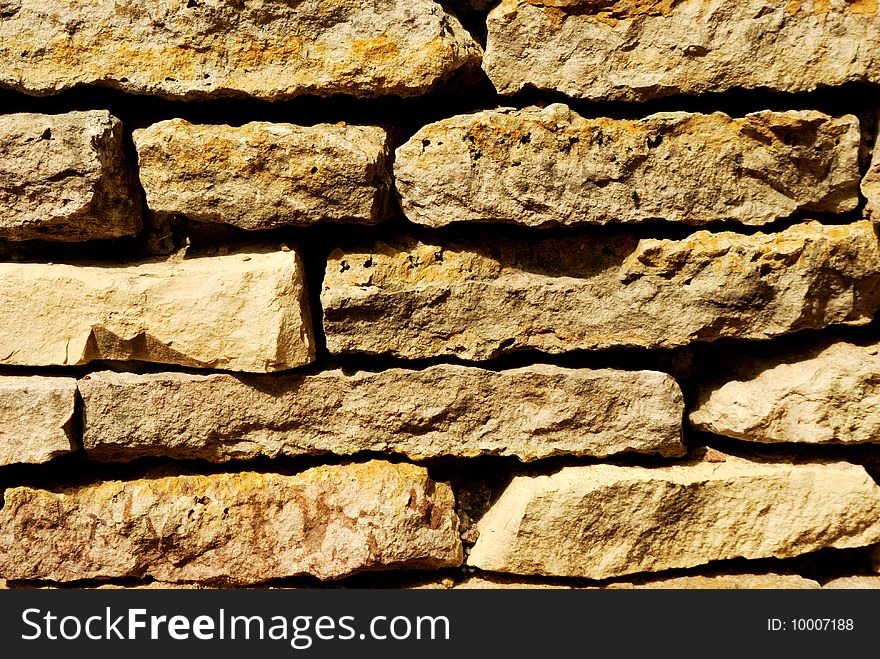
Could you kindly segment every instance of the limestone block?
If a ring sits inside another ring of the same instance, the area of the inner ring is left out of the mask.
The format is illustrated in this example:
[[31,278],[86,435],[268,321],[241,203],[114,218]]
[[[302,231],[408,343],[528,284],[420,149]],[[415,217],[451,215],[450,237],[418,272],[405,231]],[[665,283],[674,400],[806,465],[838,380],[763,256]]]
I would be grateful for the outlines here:
[[861,325],[869,322],[880,303],[880,250],[872,224],[863,221],[841,226],[826,226],[813,222],[798,224],[778,233],[749,235],[700,231],[680,240],[637,239],[627,234],[606,237],[526,238],[464,244],[431,244],[410,240],[330,253],[321,296],[328,349],[333,353],[389,354],[412,359],[451,355],[466,359],[485,359],[516,350],[534,349],[550,353],[618,347],[668,348],[721,338],[766,339],[795,331],[841,323]]
[[766,442],[838,443],[849,444],[880,442],[880,344],[860,346],[845,342],[838,342],[797,358],[775,359],[748,365],[748,374],[703,386],[696,406],[690,413],[690,422],[697,429],[749,441]]
[[304,94],[324,96],[339,94],[368,97],[390,94],[408,96],[424,93],[461,68],[477,66],[482,50],[456,19],[431,0],[370,0],[361,3],[273,0],[234,2],[227,0],[148,0],[109,2],[94,0],[4,0],[0,14],[0,86],[35,95],[50,95],[81,85],[102,85],[134,93],[189,100],[219,97],[252,97],[276,101]]
[[[123,146],[123,130],[121,122],[106,111],[85,111],[54,115],[26,113],[0,115],[0,238],[12,241],[41,240],[73,242],[137,235],[142,225],[141,199],[133,169],[127,161]],[[3,20],[0,6],[0,26]]]
[[130,481],[108,481],[58,492],[26,487],[7,488],[0,516],[0,577],[10,580],[39,580],[64,581],[129,577],[152,577],[158,580],[246,584],[299,575],[313,575],[322,579],[335,579],[363,570],[390,568],[438,568],[458,565],[463,560],[452,491],[446,483],[434,483],[422,466],[373,461],[361,464],[317,467],[293,476],[250,472],[201,476],[171,476]]
[[234,254],[103,267],[36,263],[0,263],[0,364],[37,366],[85,364],[97,360],[136,360],[239,371],[267,372],[286,369],[313,361],[314,347],[301,261],[295,251],[254,250]]
[[870,575],[860,576],[839,577],[824,584],[822,588],[831,589],[880,589],[880,575]]
[[458,222],[504,222],[536,227],[562,225],[627,223],[661,220],[697,225],[726,219],[752,225],[764,224],[803,210],[836,213],[854,210],[858,203],[860,130],[858,119],[852,115],[836,118],[814,111],[759,112],[735,119],[725,114],[658,113],[639,120],[584,118],[560,103],[543,108],[503,109],[458,116],[427,125],[397,150],[394,171],[403,211],[412,222],[436,227]]
[[200,222],[224,223],[248,230],[267,229],[279,226],[312,224],[319,221],[375,223],[388,216],[390,185],[388,135],[383,128],[324,124],[308,127],[266,122],[252,122],[240,127],[192,124],[182,119],[172,119],[134,132],[134,140],[138,152],[141,182],[145,191],[149,208],[155,212],[184,215]]
[[516,476],[478,524],[479,537],[470,554],[468,564],[484,570],[600,579],[628,574],[692,567],[718,560],[740,558],[791,557],[825,547],[850,548],[870,545],[880,539],[880,489],[861,466],[840,462],[798,464],[758,462],[732,457],[659,468],[607,465],[566,467],[549,476]]
[[487,47],[483,67],[499,92],[510,95],[528,86],[586,99],[638,101],[675,94],[695,95],[738,88],[797,92],[852,82],[880,82],[880,26],[876,0],[803,0],[767,2],[763,0],[639,0],[504,0],[489,14]]
[[317,373],[245,377],[228,374],[203,375],[180,373],[137,374],[104,372],[90,374],[78,383],[84,404],[84,446],[91,460],[128,460],[145,455],[220,461],[267,456],[331,453],[348,455],[363,451],[402,453],[413,459],[502,455],[531,460],[558,455],[605,456],[627,450],[673,456],[685,452],[681,437],[682,394],[674,378],[660,372],[575,369],[538,365],[498,372],[456,365],[436,365],[420,371],[392,368],[375,373],[334,370]]
[[[876,146],[875,146],[872,159],[869,170],[862,181],[861,186],[862,194],[866,197],[867,201],[866,211],[868,216],[876,221],[880,221],[880,140],[879,138]],[[880,121],[878,121],[878,129],[880,129]]]
[[76,382],[74,378],[61,377],[0,375],[0,466],[22,463],[42,463],[76,448],[71,433],[70,425],[74,412],[76,393]]

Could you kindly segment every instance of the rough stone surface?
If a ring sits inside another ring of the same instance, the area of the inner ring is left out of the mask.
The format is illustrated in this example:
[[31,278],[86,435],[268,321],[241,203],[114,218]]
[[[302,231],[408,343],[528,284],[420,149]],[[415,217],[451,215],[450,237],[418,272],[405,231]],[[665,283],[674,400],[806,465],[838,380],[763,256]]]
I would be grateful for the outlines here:
[[330,254],[321,297],[328,348],[332,353],[387,353],[412,359],[452,354],[467,359],[483,359],[507,352],[530,348],[552,353],[619,346],[666,348],[726,337],[765,339],[801,329],[823,327],[832,323],[867,324],[880,304],[880,248],[871,223],[863,221],[843,226],[825,226],[811,221],[772,235],[697,232],[682,240],[640,240],[629,236],[482,242],[471,245],[433,245],[410,241],[392,245],[380,243],[363,251],[335,251]]
[[161,581],[223,582],[245,584],[298,575],[313,575],[322,579],[336,579],[362,570],[392,568],[435,568],[458,565],[463,560],[452,491],[446,483],[433,483],[423,467],[374,461],[361,464],[316,467],[294,476],[250,473],[166,477],[125,482],[110,481],[60,492],[21,487],[7,489],[0,517],[0,577],[7,579],[63,581],[126,577],[152,577]]
[[[555,584],[541,584],[537,583],[512,580],[506,580],[493,577],[487,578],[476,576],[468,577],[450,587],[455,589],[472,590],[493,590],[497,589],[536,590],[566,590],[571,588],[570,586]],[[442,583],[436,587],[445,587]]]
[[181,119],[173,119],[133,132],[140,165],[140,177],[150,209],[157,212],[181,214],[198,221],[227,223],[246,230],[266,229],[284,225],[309,224],[324,220],[374,224],[388,216],[390,186],[388,135],[383,128],[324,124],[309,127],[255,121],[240,127],[220,125],[195,125]]
[[295,251],[251,251],[234,254],[108,267],[29,263],[0,263],[0,363],[11,365],[81,365],[96,360],[138,360],[201,367],[260,372],[280,370],[310,362],[315,356],[301,263]]
[[[128,583],[122,584],[106,583],[84,584],[80,583],[68,584],[52,584],[38,581],[34,582],[22,581],[7,582],[0,579],[0,589],[45,590],[75,589],[80,590],[144,590],[185,589],[189,590],[196,589],[209,589],[215,586],[200,584],[176,583],[153,581],[145,581],[141,583]],[[253,586],[257,589],[262,586]]]
[[76,394],[76,382],[75,378],[34,376],[0,376],[0,466],[22,463],[42,463],[76,448],[69,426],[73,416]]
[[851,444],[880,441],[880,344],[861,346],[840,342],[804,355],[799,359],[770,361],[746,366],[747,373],[728,381],[704,386],[697,403],[690,415],[690,423],[698,429],[750,441],[769,442],[840,443]]
[[657,579],[632,583],[619,582],[606,585],[606,589],[674,589],[679,590],[712,589],[817,589],[821,587],[819,583],[811,579],[807,579],[797,575],[769,574],[726,574],[706,576],[699,575]]
[[[866,211],[867,215],[876,221],[880,221],[880,137],[878,137],[877,144],[874,149],[869,171],[866,174],[861,184],[861,189],[862,193],[867,199]],[[880,131],[880,119],[876,130]]]
[[585,119],[560,103],[544,108],[492,110],[445,119],[424,127],[397,150],[394,171],[403,211],[411,221],[436,227],[462,221],[515,223],[530,226],[542,226],[663,220],[698,225],[720,220],[733,220],[748,224],[764,224],[802,210],[837,213],[854,210],[858,202],[860,129],[856,116],[836,118],[815,111],[757,112],[736,120],[724,114],[659,113],[640,120]]
[[564,454],[602,456],[625,451],[651,452],[668,456],[684,454],[680,428],[684,401],[675,379],[660,372],[572,369],[542,365],[497,372],[464,366],[440,365],[417,371],[394,368],[377,372],[324,371],[317,374],[243,378],[227,374],[198,375],[177,373],[136,374],[103,372],[87,375],[79,384],[84,403],[84,446],[91,459],[124,460],[149,455],[215,460],[329,452],[339,454],[373,451],[402,453],[415,460],[445,456],[509,455],[529,460]]
[[528,86],[561,92],[575,98],[636,101],[674,94],[700,94],[738,88],[764,88],[792,93],[851,82],[880,82],[880,26],[876,0],[806,0],[768,3],[763,0],[638,0],[504,0],[489,14],[487,47],[483,67],[500,93],[512,94]]
[[604,464],[564,468],[550,476],[516,476],[478,524],[479,536],[467,562],[481,569],[503,572],[585,577],[599,579],[627,574],[691,567],[715,560],[738,558],[789,557],[827,547],[848,548],[868,545],[880,539],[880,489],[861,466],[844,463],[804,464],[764,463],[724,456],[710,460],[659,468],[623,467]]
[[836,578],[824,584],[822,588],[831,589],[880,589],[880,576],[875,576],[867,575],[865,576],[853,576]]
[[42,96],[82,85],[103,85],[135,93],[187,99],[229,96],[251,96],[268,100],[279,100],[302,94],[373,96],[391,94],[405,96],[423,93],[463,66],[476,66],[482,51],[456,19],[431,0],[372,0],[362,3],[274,0],[255,0],[242,3],[225,0],[112,2],[69,0],[3,0],[0,18],[0,86]]
[[0,238],[15,241],[27,240],[78,241],[115,238],[137,234],[142,225],[141,201],[132,167],[127,162],[123,147],[123,131],[121,122],[106,111],[88,111],[53,115],[27,113],[0,115]]
[[724,574],[707,576],[703,575],[642,579],[637,582],[614,582],[603,585],[585,586],[555,582],[525,581],[514,575],[499,574],[467,577],[458,582],[435,582],[418,586],[416,588],[435,589],[445,588],[489,590],[498,589],[555,589],[584,589],[589,590],[600,589],[674,589],[683,590],[706,589],[817,589],[821,587],[818,582],[795,575],[769,574]]

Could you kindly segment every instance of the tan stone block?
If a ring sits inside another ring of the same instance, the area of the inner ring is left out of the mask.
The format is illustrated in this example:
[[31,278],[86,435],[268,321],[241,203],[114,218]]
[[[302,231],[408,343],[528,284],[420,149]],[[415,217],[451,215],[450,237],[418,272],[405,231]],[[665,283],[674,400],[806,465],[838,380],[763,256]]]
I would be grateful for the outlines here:
[[428,244],[412,240],[330,253],[321,296],[328,349],[333,353],[389,354],[410,359],[449,355],[467,359],[486,359],[517,350],[533,349],[551,353],[619,347],[668,348],[723,338],[766,339],[795,331],[841,323],[861,326],[869,322],[880,304],[880,246],[872,224],[864,221],[842,226],[825,226],[811,221],[777,233],[748,235],[700,231],[680,240],[637,239],[631,236],[512,239],[470,244]]
[[6,489],[0,516],[0,578],[11,580],[47,580],[59,582],[126,577],[151,577],[164,582],[218,582],[243,585],[304,574],[331,580],[364,570],[395,568],[438,568],[458,565],[463,560],[452,491],[446,483],[434,483],[422,466],[374,461],[361,464],[316,467],[294,476],[251,472],[202,476],[174,476],[128,481],[108,481],[58,492],[24,487]]
[[659,468],[606,465],[566,467],[549,476],[516,476],[476,526],[480,535],[468,558],[468,564],[489,571],[602,579],[621,575],[693,567],[718,560],[745,558],[791,557],[826,547],[849,548],[869,545],[880,540],[880,488],[860,466],[840,462],[798,464],[759,462],[730,457]]
[[0,363],[12,365],[76,365],[98,360],[138,360],[198,367],[261,372],[288,369],[314,360],[314,346],[302,265],[296,252],[253,250],[234,254],[128,265],[98,266],[28,263],[0,263]]
[[541,365],[495,372],[466,366],[439,365],[418,371],[392,367],[377,373],[333,370],[318,373],[247,377],[224,374],[199,375],[179,373],[136,374],[104,372],[90,374],[78,383],[84,403],[84,447],[92,460],[128,460],[147,455],[220,461],[267,456],[331,453],[350,454],[366,451],[401,453],[413,459],[502,455],[531,460],[558,455],[605,456],[626,451],[679,455],[685,452],[681,437],[682,394],[674,378],[660,372],[572,369]]
[[395,0],[345,4],[340,2],[263,0],[236,3],[225,0],[147,0],[112,2],[69,0],[6,0],[0,23],[0,86],[35,95],[48,95],[82,85],[102,85],[130,92],[183,100],[249,96],[274,101],[305,94],[325,96],[340,94],[368,97],[390,94],[408,96],[424,93],[461,68],[477,66],[482,50],[456,19],[432,0]]
[[5,375],[0,377],[0,466],[22,463],[41,463],[77,448],[69,426],[74,414],[76,394],[76,382],[75,378],[35,376],[17,376]]
[[489,13],[487,47],[483,66],[494,85],[501,94],[512,94],[526,87],[557,91],[578,99],[638,101],[675,94],[695,95],[741,88],[797,92],[852,82],[880,82],[880,21],[875,0],[810,0],[767,2],[760,0],[655,0],[634,2],[630,0],[504,0]]
[[140,177],[150,209],[155,212],[183,215],[197,221],[229,224],[245,230],[269,229],[280,226],[313,224],[320,221],[366,223],[376,223],[388,216],[390,187],[388,135],[385,130],[377,127],[322,124],[308,127],[277,123],[254,122],[238,127],[222,125],[196,125],[180,119],[161,122],[133,133],[140,164]]
[[138,234],[142,225],[141,198],[133,168],[127,160],[123,144],[123,130],[121,122],[106,111],[87,111],[53,115],[25,113],[0,115],[0,238],[12,241],[33,240],[66,241],[71,242],[124,237]]
[[458,222],[502,222],[534,226],[629,223],[662,220],[698,225],[727,219],[753,225],[768,223],[802,210],[835,213],[852,211],[858,202],[860,130],[858,120],[852,115],[836,118],[814,111],[759,112],[735,119],[723,113],[703,114],[665,112],[634,120],[582,117],[560,103],[543,108],[491,110],[453,117],[427,125],[397,150],[394,171],[404,213],[414,222],[436,227]]
[[730,380],[704,384],[695,407],[689,414],[691,425],[700,430],[754,442],[797,442],[821,444],[830,443],[854,444],[880,441],[880,344],[860,346],[845,342],[837,342],[826,347],[783,359],[753,360],[742,365],[749,373],[733,374]]

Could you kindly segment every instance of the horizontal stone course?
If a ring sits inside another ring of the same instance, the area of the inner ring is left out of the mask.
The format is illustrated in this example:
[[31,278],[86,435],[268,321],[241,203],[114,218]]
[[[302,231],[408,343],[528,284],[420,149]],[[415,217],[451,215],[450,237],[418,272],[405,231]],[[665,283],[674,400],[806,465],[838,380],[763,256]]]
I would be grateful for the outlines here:
[[376,373],[333,370],[316,373],[247,377],[224,374],[199,375],[176,373],[136,374],[104,372],[90,374],[78,382],[84,405],[84,446],[89,458],[97,460],[128,460],[145,455],[218,461],[268,456],[371,451],[404,454],[413,459],[506,455],[531,460],[558,455],[604,456],[629,450],[676,456],[685,452],[681,437],[683,397],[675,380],[662,372],[571,369],[540,365],[497,372],[464,366],[438,365],[420,371],[392,368]]
[[498,92],[511,95],[527,87],[557,91],[572,97],[599,100],[641,101],[674,94],[695,95],[740,88],[800,92],[852,82],[880,82],[880,21],[875,0],[809,0],[769,2],[762,0],[654,0],[650,2],[574,0],[504,0],[489,13],[487,46],[483,66]]
[[180,581],[246,584],[299,575],[336,579],[363,570],[394,568],[438,568],[458,565],[463,560],[452,491],[446,483],[434,483],[422,466],[374,461],[361,464],[317,467],[293,476],[249,472],[200,476],[173,476],[127,481],[109,481],[56,492],[28,487],[7,488],[0,514],[0,578],[11,580],[46,580],[60,582],[128,577],[149,577],[168,582]]
[[339,94],[368,97],[389,94],[408,96],[424,93],[463,67],[476,67],[482,50],[454,17],[431,0],[398,0],[326,3],[314,0],[293,3],[282,0],[260,0],[237,3],[224,0],[88,2],[76,0],[8,0],[0,17],[0,86],[35,95],[49,95],[82,85],[102,85],[134,93],[189,100],[219,97],[254,97],[267,100],[281,100],[304,94],[328,95]]
[[741,364],[741,373],[732,373],[730,379],[706,384],[701,388],[698,401],[689,415],[690,423],[697,429],[749,441],[855,444],[880,441],[880,343],[862,346],[844,342],[835,343],[786,358],[748,360]]
[[548,476],[516,476],[478,523],[479,537],[468,558],[469,565],[489,571],[602,579],[628,574],[692,567],[720,559],[790,557],[827,547],[848,548],[872,545],[880,536],[880,488],[860,466],[840,462],[795,464],[752,461],[714,453],[702,461],[657,468],[605,465],[566,467]]
[[33,366],[85,364],[97,360],[135,360],[209,368],[262,372],[287,369],[313,361],[315,350],[301,261],[295,251],[253,250],[230,254],[112,266],[90,266],[36,263],[0,263],[0,364]]
[[661,220],[699,225],[726,219],[753,225],[768,223],[802,210],[835,213],[852,211],[858,203],[860,129],[858,120],[852,115],[836,118],[814,111],[758,112],[737,119],[720,112],[709,114],[666,112],[635,120],[582,117],[560,103],[543,108],[502,109],[457,116],[426,125],[396,151],[395,180],[404,213],[414,222],[436,227],[459,222],[504,222],[533,226],[628,223]]
[[708,589],[719,590],[733,590],[742,589],[746,590],[805,589],[817,589],[821,587],[817,581],[792,574],[776,574],[772,573],[748,574],[741,574],[690,575],[673,577],[642,579],[636,582],[616,582],[606,585],[606,589],[633,589],[698,590]]
[[123,128],[121,122],[104,110],[72,112],[54,115],[30,113],[0,115],[0,239],[13,241],[38,240],[75,242],[133,236],[140,231],[142,224],[141,194],[138,190],[133,166],[128,162],[123,145]]
[[637,239],[630,236],[511,239],[477,243],[424,243],[411,240],[330,253],[321,297],[327,346],[331,353],[389,354],[412,359],[451,355],[467,359],[484,359],[527,348],[552,353],[620,347],[667,348],[723,338],[765,339],[803,329],[824,327],[836,323],[867,324],[880,304],[880,249],[872,224],[864,221],[842,226],[826,226],[813,222],[795,225],[779,233],[746,235],[700,231],[680,240]]
[[417,584],[411,587],[419,589],[461,589],[470,590],[525,589],[537,590],[584,589],[588,590],[603,589],[615,590],[644,589],[686,590],[705,589],[815,589],[822,588],[817,581],[792,574],[758,573],[741,573],[663,577],[653,576],[635,581],[615,581],[597,585],[582,585],[578,582],[568,582],[561,580],[547,580],[537,579],[523,580],[522,576],[499,573],[492,574],[486,573],[466,577],[457,582],[452,580]]
[[384,129],[376,127],[320,124],[308,127],[277,123],[255,122],[238,127],[223,125],[197,125],[175,118],[134,132],[133,138],[138,152],[140,179],[145,191],[149,208],[155,212],[184,215],[194,220],[229,224],[247,230],[267,229],[279,226],[312,224],[323,220],[373,224],[386,218],[389,211],[390,181],[388,135]]
[[41,463],[76,449],[77,443],[71,424],[74,416],[77,387],[75,378],[69,377],[25,376],[1,375],[0,380],[0,466],[24,463]]

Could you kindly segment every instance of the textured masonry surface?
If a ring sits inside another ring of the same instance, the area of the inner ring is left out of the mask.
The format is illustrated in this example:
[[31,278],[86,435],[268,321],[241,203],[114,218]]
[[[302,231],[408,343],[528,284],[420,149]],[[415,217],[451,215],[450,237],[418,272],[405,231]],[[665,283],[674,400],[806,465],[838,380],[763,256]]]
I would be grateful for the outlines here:
[[283,0],[112,3],[0,0],[0,138],[0,587],[212,587],[330,583],[440,588],[880,588],[880,246],[880,21],[877,1],[509,0],[442,6],[432,0],[290,3]]

